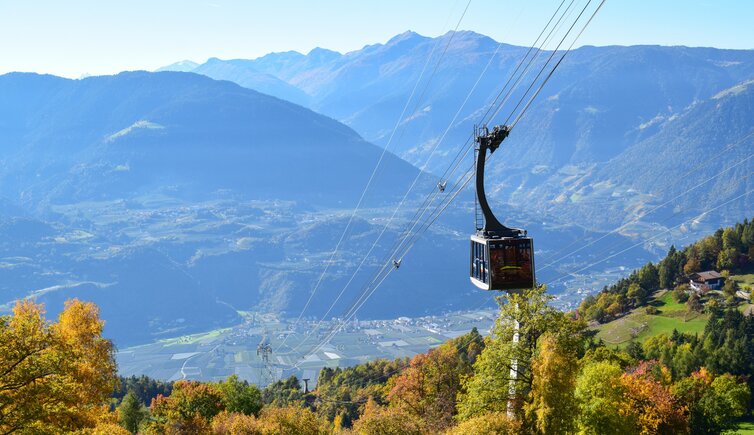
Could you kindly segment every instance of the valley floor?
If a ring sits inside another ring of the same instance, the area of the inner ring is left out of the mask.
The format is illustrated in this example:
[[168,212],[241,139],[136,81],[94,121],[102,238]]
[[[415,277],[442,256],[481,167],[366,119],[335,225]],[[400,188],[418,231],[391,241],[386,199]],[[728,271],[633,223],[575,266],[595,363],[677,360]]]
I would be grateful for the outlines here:
[[[317,372],[324,367],[342,367],[351,366],[378,358],[394,359],[414,356],[440,344],[448,339],[463,335],[476,326],[483,335],[488,334],[498,313],[496,309],[456,312],[443,315],[414,318],[403,317],[389,320],[349,321],[328,345],[312,353],[313,349],[326,334],[339,325],[338,321],[324,322],[317,333],[307,338],[308,332],[315,329],[316,322],[302,322],[293,330],[294,319],[280,319],[273,315],[248,312],[240,312],[245,322],[233,327],[157,341],[153,343],[121,349],[116,355],[120,376],[143,375],[168,380],[188,379],[201,380],[223,380],[233,374],[251,382],[263,385],[294,374],[301,378],[316,380]],[[271,363],[266,367],[256,349],[262,342],[269,343],[273,351],[269,358]]]

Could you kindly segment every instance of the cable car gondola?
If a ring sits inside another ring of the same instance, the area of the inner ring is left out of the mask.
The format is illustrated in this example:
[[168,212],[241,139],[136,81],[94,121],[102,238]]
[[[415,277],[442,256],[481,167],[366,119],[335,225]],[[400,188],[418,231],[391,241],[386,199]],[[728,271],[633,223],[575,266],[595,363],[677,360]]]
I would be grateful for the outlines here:
[[482,212],[484,222],[482,226],[477,225],[476,233],[471,236],[470,267],[470,281],[482,290],[515,290],[535,287],[535,277],[532,238],[528,237],[525,230],[507,227],[500,223],[491,211],[485,195],[484,184],[484,170],[487,149],[492,154],[511,131],[507,125],[495,126],[491,132],[486,126],[481,129],[475,129],[475,138],[478,145],[478,153],[476,161],[476,193],[478,204]]

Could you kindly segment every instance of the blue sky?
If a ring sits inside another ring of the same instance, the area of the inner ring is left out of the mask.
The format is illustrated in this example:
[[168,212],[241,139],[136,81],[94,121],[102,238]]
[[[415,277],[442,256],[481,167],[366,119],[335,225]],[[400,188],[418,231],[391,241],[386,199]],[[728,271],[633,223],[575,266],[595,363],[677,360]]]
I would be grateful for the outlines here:
[[[424,35],[437,36],[453,28],[468,0],[298,0],[282,1],[198,0],[0,0],[0,73],[12,71],[32,71],[74,77],[86,74],[112,74],[123,70],[152,69],[183,59],[203,62],[209,57],[232,58],[254,58],[273,51],[295,50],[305,52],[316,46],[347,52],[371,43],[384,42],[392,36],[410,29]],[[582,38],[579,45],[646,44],[709,46],[724,48],[754,49],[754,0],[609,0]],[[475,31],[512,44],[528,45],[560,1],[556,0],[472,0],[459,29]]]

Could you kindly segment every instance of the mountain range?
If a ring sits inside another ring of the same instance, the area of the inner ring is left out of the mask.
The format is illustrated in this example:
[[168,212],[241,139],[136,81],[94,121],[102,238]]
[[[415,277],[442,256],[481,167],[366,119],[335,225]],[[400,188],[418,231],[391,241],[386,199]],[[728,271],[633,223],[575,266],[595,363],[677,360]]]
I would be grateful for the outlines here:
[[[253,60],[182,62],[157,72],[133,72],[76,80],[14,72],[0,77],[0,305],[6,312],[17,297],[37,297],[54,316],[67,298],[76,297],[97,301],[107,322],[106,333],[121,346],[236,324],[239,311],[257,311],[297,317],[312,295],[305,317],[323,316],[341,291],[343,295],[328,316],[336,316],[352,302],[405,228],[426,194],[433,192],[443,170],[469,136],[486,103],[527,50],[466,31],[430,39],[410,32],[345,55],[320,48],[308,53],[275,53]],[[539,281],[558,283],[551,287],[566,307],[646,261],[663,255],[671,243],[680,244],[752,213],[752,119],[754,60],[752,51],[643,46],[639,47],[583,47],[572,52],[489,164],[487,186],[494,210],[504,222],[528,229],[536,240]],[[468,235],[473,229],[474,193],[467,189],[424,236],[358,314],[370,318],[425,315],[493,303],[490,294],[473,290],[468,282]],[[396,208],[413,179],[418,183],[396,212]],[[432,148],[450,125],[446,137],[427,164]],[[392,132],[415,85],[406,116]],[[489,67],[473,92],[469,92],[488,63]]]
[[[711,178],[752,153],[752,140],[728,148],[754,130],[750,88],[754,73],[754,50],[651,46],[586,46],[571,51],[503,147],[491,170],[491,195],[500,202],[599,231],[611,230],[670,200],[674,222],[701,214],[710,207],[732,199],[751,188],[751,160],[695,190],[690,198],[673,199],[697,183]],[[381,145],[419,167],[440,175],[467,140],[488,104],[526,54],[528,48],[503,44],[475,32],[461,31],[430,38],[408,31],[385,42],[344,54],[318,48],[307,54],[292,52],[272,53],[256,59],[222,61],[214,58],[192,71],[255,88],[258,74],[274,77],[305,92],[308,107],[344,122],[374,144]],[[551,52],[542,51],[538,55],[493,123],[509,122],[521,94]],[[717,210],[718,219],[732,224],[754,206],[750,195]],[[224,74],[217,64],[242,65],[250,73],[240,81],[237,76]],[[655,231],[669,215],[660,211],[644,219]],[[399,115],[408,100],[407,113],[399,122]],[[693,177],[680,176],[693,169]],[[701,159],[711,163],[696,167]],[[725,158],[714,158],[727,149]]]

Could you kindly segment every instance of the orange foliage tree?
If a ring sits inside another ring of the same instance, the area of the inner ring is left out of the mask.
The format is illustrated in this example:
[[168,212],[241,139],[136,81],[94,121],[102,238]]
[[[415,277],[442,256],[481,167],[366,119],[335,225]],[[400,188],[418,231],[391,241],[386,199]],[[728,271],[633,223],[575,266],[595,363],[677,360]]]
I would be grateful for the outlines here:
[[667,368],[655,362],[641,362],[636,368],[621,376],[621,383],[625,392],[625,406],[636,415],[639,434],[685,433],[687,427],[686,410],[671,393],[668,387],[670,383],[670,374]]
[[466,374],[470,370],[464,370],[458,357],[458,353],[455,347],[445,344],[424,354],[418,354],[410,361],[410,367],[391,379],[388,385],[390,391],[387,396],[391,406],[399,408],[423,421],[427,429],[437,433],[451,426],[455,412],[456,396],[460,389],[462,375]]

